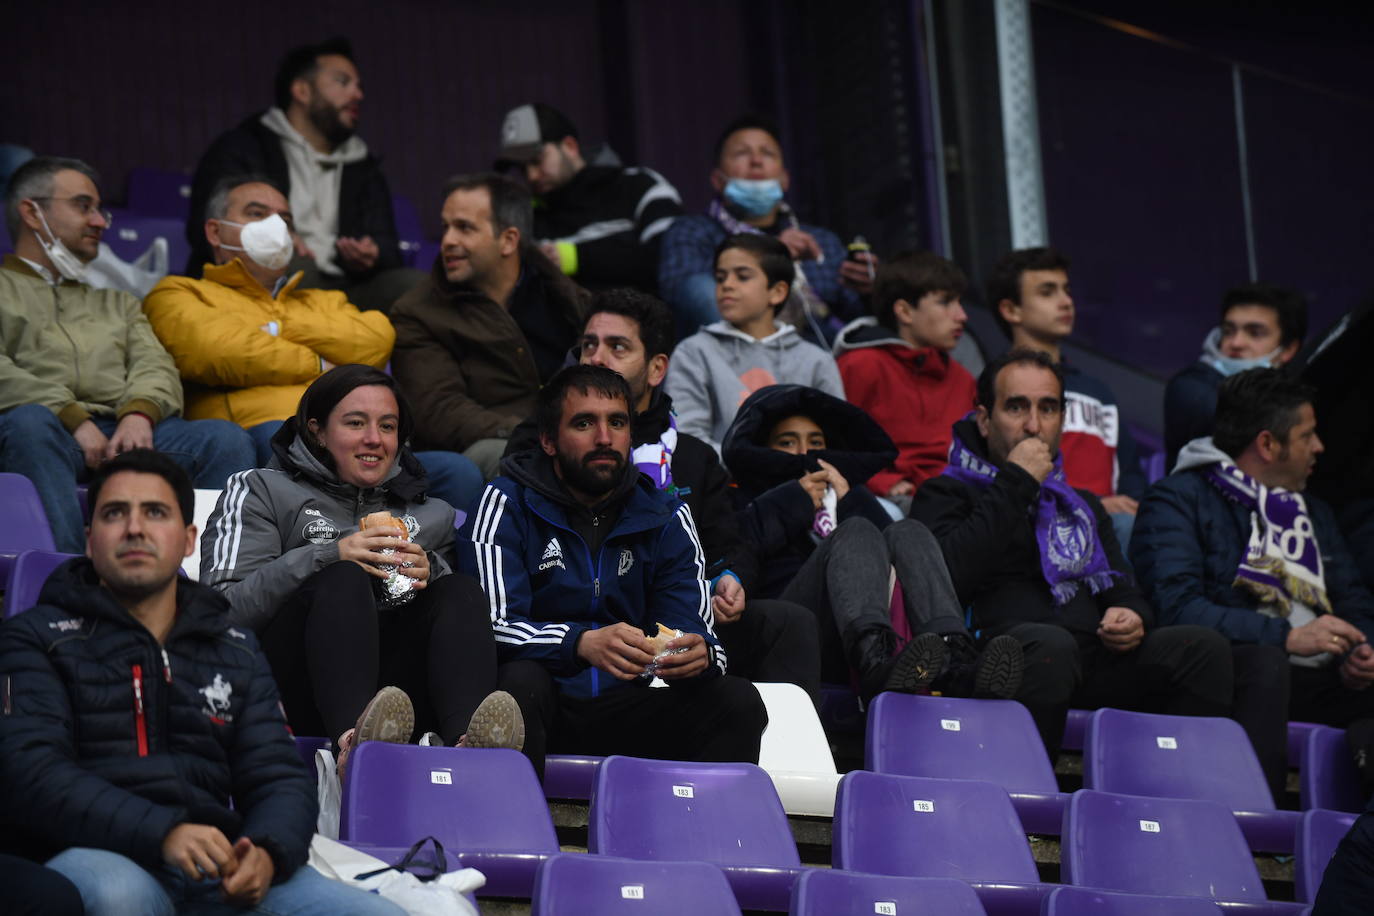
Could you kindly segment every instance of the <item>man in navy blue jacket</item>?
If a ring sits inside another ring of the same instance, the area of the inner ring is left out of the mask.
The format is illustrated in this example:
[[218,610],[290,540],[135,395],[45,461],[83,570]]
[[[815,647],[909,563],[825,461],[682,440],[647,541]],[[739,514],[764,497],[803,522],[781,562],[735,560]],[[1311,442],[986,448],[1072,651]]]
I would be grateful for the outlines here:
[[[1303,490],[1322,450],[1309,390],[1276,369],[1258,368],[1226,378],[1219,390],[1213,437],[1196,439],[1183,446],[1175,472],[1154,486],[1142,502],[1130,553],[1141,583],[1164,622],[1198,624],[1218,630],[1235,645],[1271,658],[1263,669],[1289,682],[1288,718],[1348,727],[1347,739],[1368,789],[1374,789],[1374,648],[1374,599],[1362,583],[1328,505]],[[1267,748],[1259,741],[1256,749],[1269,771],[1284,763],[1285,733],[1279,728]],[[1259,683],[1247,689],[1238,667],[1237,700],[1268,687]]]
[[51,575],[35,607],[0,626],[0,836],[11,851],[42,860],[77,886],[88,914],[197,912],[226,904],[278,913],[333,912],[395,914],[400,910],[384,900],[327,879],[304,864],[317,815],[314,786],[292,743],[266,659],[252,634],[229,625],[227,604],[217,592],[178,576],[178,568],[194,546],[193,491],[187,475],[171,459],[149,450],[133,450],[98,468],[88,488],[92,512],[85,558],[69,561]]
[[[540,390],[537,414],[541,447],[504,458],[501,476],[490,483],[464,526],[459,563],[479,580],[488,596],[500,661],[498,683],[518,700],[526,725],[525,752],[542,773],[544,752],[633,755],[688,760],[756,760],[767,715],[756,689],[743,679],[725,675],[727,658],[715,635],[706,566],[689,508],[659,489],[628,460],[632,421],[631,394],[623,377],[608,368],[578,365],[562,369]],[[670,689],[651,689],[646,672],[657,674]],[[655,642],[661,627],[682,633],[662,643]]]

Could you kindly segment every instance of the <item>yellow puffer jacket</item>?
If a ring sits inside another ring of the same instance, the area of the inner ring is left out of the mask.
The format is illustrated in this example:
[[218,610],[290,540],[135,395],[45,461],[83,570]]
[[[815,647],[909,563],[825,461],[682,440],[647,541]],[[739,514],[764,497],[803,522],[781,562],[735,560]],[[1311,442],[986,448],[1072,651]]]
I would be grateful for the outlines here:
[[304,389],[321,374],[321,359],[333,364],[361,363],[380,368],[388,361],[396,337],[388,318],[380,312],[357,310],[340,291],[295,288],[301,277],[299,273],[284,285],[275,298],[236,259],[224,265],[206,265],[202,281],[173,275],[163,279],[148,295],[142,306],[160,341],[172,355],[185,386],[185,415],[190,419],[227,419],[245,427],[294,415]]

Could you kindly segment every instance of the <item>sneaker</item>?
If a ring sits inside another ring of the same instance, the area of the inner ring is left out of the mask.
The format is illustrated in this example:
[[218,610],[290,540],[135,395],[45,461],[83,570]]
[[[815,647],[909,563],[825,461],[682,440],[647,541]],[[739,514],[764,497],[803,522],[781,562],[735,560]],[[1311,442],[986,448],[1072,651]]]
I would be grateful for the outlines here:
[[506,748],[518,751],[523,749],[525,734],[524,722],[519,706],[511,694],[498,690],[489,694],[475,710],[470,720],[467,732],[459,741],[457,746],[472,748]]
[[363,709],[354,727],[340,737],[337,770],[342,782],[346,764],[355,746],[367,741],[384,741],[390,743],[409,743],[414,727],[414,713],[411,701],[405,691],[393,686],[386,686],[379,690]]
[[1018,691],[1021,683],[1024,665],[1024,653],[1022,645],[1015,637],[1003,634],[990,640],[979,655],[975,666],[973,696],[981,698],[994,698],[1011,699]]
[[946,668],[949,658],[949,650],[942,638],[935,633],[922,633],[910,641],[894,659],[883,686],[884,690],[906,693],[916,693],[928,687]]

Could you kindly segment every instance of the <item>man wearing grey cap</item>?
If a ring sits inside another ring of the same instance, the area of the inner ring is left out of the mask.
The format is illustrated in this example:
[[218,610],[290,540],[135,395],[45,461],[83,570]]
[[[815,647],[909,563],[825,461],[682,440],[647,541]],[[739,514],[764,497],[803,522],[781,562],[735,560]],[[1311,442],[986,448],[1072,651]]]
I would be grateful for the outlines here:
[[520,167],[535,199],[535,237],[546,255],[567,274],[589,289],[631,285],[652,293],[656,289],[659,243],[669,226],[682,211],[678,193],[661,175],[647,168],[587,162],[576,127],[563,113],[544,103],[523,104],[507,113],[502,126],[497,168]]

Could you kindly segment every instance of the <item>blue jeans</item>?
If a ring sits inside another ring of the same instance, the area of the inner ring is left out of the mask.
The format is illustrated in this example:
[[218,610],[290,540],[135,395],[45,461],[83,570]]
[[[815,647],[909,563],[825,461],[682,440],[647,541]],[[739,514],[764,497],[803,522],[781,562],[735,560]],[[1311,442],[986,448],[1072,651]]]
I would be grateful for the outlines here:
[[[49,408],[39,405],[21,405],[0,415],[0,470],[24,474],[34,483],[49,521],[58,552],[84,553],[84,521],[75,492],[76,483],[88,475],[80,447]],[[247,433],[235,424],[220,420],[187,421],[179,417],[168,417],[153,427],[154,447],[171,457],[190,474],[196,487],[223,489],[229,475],[254,467],[254,447]],[[112,417],[91,418],[105,435],[111,436],[118,422]]]
[[179,871],[162,866],[151,872],[123,855],[105,850],[78,847],[68,849],[47,862],[47,867],[62,874],[78,887],[88,916],[172,916],[176,914],[264,914],[270,916],[332,916],[336,914],[359,914],[363,916],[399,916],[404,912],[394,904],[378,896],[324,877],[309,866],[302,867],[287,881],[273,886],[257,907],[251,909],[226,903],[222,898],[218,881],[189,882]]
[[721,320],[716,301],[716,291],[713,270],[704,273],[692,275],[685,280],[682,295],[675,301],[671,303],[677,328],[678,340],[696,333],[702,326]]
[[247,432],[254,445],[256,466],[264,468],[273,456],[271,439],[284,423],[281,419],[274,421],[267,421],[247,428]]

